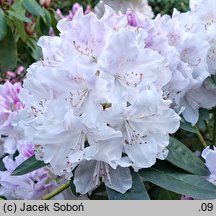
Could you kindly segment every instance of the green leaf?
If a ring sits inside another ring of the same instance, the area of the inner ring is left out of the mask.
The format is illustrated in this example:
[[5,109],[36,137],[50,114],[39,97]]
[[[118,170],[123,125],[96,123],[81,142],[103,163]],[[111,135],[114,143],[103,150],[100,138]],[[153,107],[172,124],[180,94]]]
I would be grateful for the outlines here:
[[187,148],[184,144],[172,137],[170,137],[170,143],[168,147],[169,151],[169,153],[166,159],[168,161],[174,165],[189,172],[193,174],[199,175],[206,176],[210,174],[209,170],[207,168],[200,158],[195,155],[191,150]]
[[101,183],[99,187],[96,188],[96,189],[92,191],[91,195],[88,195],[88,198],[91,200],[109,200],[108,195],[107,197],[106,187],[104,183]]
[[19,13],[12,11],[8,11],[8,14],[13,17],[14,17],[19,20],[29,23],[33,22],[32,21],[31,19],[25,16],[20,13]]
[[197,132],[191,124],[192,123],[184,122],[181,121],[180,124],[180,128],[183,130],[193,133],[197,133]]
[[42,161],[40,161],[35,158],[35,156],[33,156],[31,157],[26,160],[21,164],[13,171],[11,175],[13,176],[17,176],[26,174],[43,167],[47,165],[47,164]]
[[156,188],[152,190],[151,194],[151,198],[154,200],[180,200],[181,196],[181,195],[165,189],[160,187],[156,187]]
[[40,18],[39,21],[39,29],[42,35],[48,35],[49,34],[50,26],[47,25],[44,21],[44,19]]
[[46,25],[50,27],[51,25],[52,20],[51,19],[51,12],[47,11],[49,10],[43,9],[45,14],[46,15],[42,17],[43,20]]
[[104,195],[94,195],[89,198],[92,200],[108,200],[108,197]]
[[122,194],[114,190],[107,187],[106,188],[109,199],[110,200],[148,200],[150,199],[145,187],[144,183],[141,180],[139,174],[133,171],[131,172],[132,178],[132,188],[126,192],[127,193]]
[[7,198],[3,196],[0,196],[0,200],[7,200]]
[[[19,36],[22,40],[23,41],[25,42],[29,36],[27,34],[25,30],[25,28],[24,23],[20,20],[16,19],[15,18],[14,23],[16,27],[17,32]],[[18,51],[19,53],[19,48]]]
[[207,109],[201,108],[199,110],[199,119],[197,123],[197,124],[200,129],[204,129],[206,126],[205,125],[205,121],[209,120],[209,111]]
[[192,197],[198,199],[216,199],[216,186],[213,184],[209,182],[202,177],[190,174],[182,170],[177,168],[165,161],[159,161],[152,167],[147,169],[143,169],[139,171],[139,174],[143,177],[145,181],[148,181],[154,184],[166,189],[174,192],[180,194]]
[[17,49],[15,40],[13,35],[12,32],[8,26],[7,33],[6,37],[0,41],[0,70],[5,71],[11,70],[14,69],[17,63]]
[[7,27],[6,18],[4,13],[2,9],[0,7],[0,40],[1,40],[6,36],[7,32]]
[[[28,68],[30,64],[31,64],[36,61],[32,58],[32,57],[30,53],[31,53],[31,49],[27,46],[25,41],[19,39],[17,42],[17,48],[19,55],[19,61],[22,62],[22,66],[23,64],[25,68]],[[26,37],[26,41],[28,41],[30,37]]]
[[26,12],[25,8],[22,5],[19,1],[17,1],[9,8],[11,9],[7,11],[10,16],[7,17],[11,18],[12,17],[22,21],[24,22],[31,23],[32,21],[31,19],[25,16]]
[[91,2],[92,6],[93,9],[97,4],[98,4],[100,0],[92,0],[92,4]]
[[73,182],[73,178],[71,178],[70,183],[70,187],[71,191],[73,194],[73,196],[74,194],[77,198],[80,194],[76,192],[76,188]]
[[44,16],[45,14],[43,10],[38,3],[34,0],[23,0],[23,5],[27,11],[31,13],[32,15],[39,16]]
[[40,48],[37,44],[37,40],[33,38],[29,38],[28,42],[27,40],[27,45],[31,50],[30,54],[31,54],[32,57],[36,60],[38,60],[42,58],[42,51],[41,46]]
[[0,160],[0,171],[4,171],[5,170],[5,166],[3,160],[3,158],[7,155],[5,155],[1,157]]

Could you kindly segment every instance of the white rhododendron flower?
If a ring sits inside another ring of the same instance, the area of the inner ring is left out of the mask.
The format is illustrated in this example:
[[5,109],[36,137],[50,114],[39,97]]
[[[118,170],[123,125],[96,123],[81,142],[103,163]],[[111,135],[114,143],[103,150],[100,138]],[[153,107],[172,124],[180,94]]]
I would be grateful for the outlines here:
[[[207,89],[204,83],[208,77],[215,73],[216,64],[215,63],[216,58],[215,55],[215,31],[214,16],[209,16],[212,12],[211,4],[213,4],[212,1],[200,1],[200,3],[197,2],[197,8],[185,13],[181,13],[176,10],[174,10],[172,17],[165,15],[161,17],[160,15],[153,20],[147,20],[135,13],[133,15],[133,22],[129,23],[133,26],[146,29],[149,34],[145,40],[147,46],[159,52],[168,62],[168,67],[172,73],[170,82],[163,88],[164,94],[164,98],[172,99],[172,107],[178,112],[184,109],[182,114],[186,121],[190,122],[194,125],[198,121],[199,115],[199,108],[203,108],[210,109],[216,105],[216,95]],[[213,18],[209,21],[204,19],[203,15]],[[205,28],[207,24],[209,28]]]
[[[74,5],[69,17],[65,17],[57,23],[57,27],[60,32],[59,36],[42,36],[37,43],[42,49],[42,59],[30,65],[22,83],[12,84],[8,81],[0,86],[0,155],[3,162],[0,173],[0,195],[10,199],[40,199],[58,187],[61,182],[64,186],[59,191],[74,184],[77,192],[86,196],[94,191],[101,184],[123,194],[132,187],[133,183],[131,172],[151,167],[159,160],[165,160],[168,155],[169,136],[180,128],[180,114],[184,123],[190,122],[193,126],[199,121],[199,108],[212,109],[216,104],[216,89],[215,85],[216,65],[216,27],[215,2],[211,0],[190,0],[190,11],[182,13],[174,9],[172,16],[164,15],[158,15],[155,19],[151,19],[152,14],[146,15],[140,12],[145,8],[149,8],[146,1],[137,0],[127,1],[127,8],[122,8],[124,1],[107,1],[111,4],[117,5],[121,11],[116,12],[110,6],[104,5],[104,12],[101,17],[87,9],[86,13],[78,4]],[[47,166],[21,176],[10,175],[19,165],[29,158],[43,161]],[[201,153],[211,174],[207,179],[215,184],[216,174],[214,165],[215,159],[215,148],[208,147]],[[59,198],[64,199],[72,196],[60,194]],[[198,134],[202,144],[207,146],[204,140]],[[207,129],[211,140],[211,127]],[[105,1],[100,1],[97,11]],[[59,15],[63,16],[59,10]]]
[[193,25],[196,26],[204,30],[204,31],[208,37],[208,40],[210,47],[209,51],[208,49],[207,62],[210,74],[216,74],[216,38],[215,40],[216,32],[215,30],[216,26],[216,19],[215,10],[216,8],[215,1],[211,0],[205,0],[207,1],[201,0],[196,3],[197,5],[194,15],[197,16],[198,20],[199,21]]
[[54,174],[71,178],[75,169],[74,180],[77,192],[84,194],[93,191],[100,183],[100,178],[106,186],[123,193],[132,187],[132,180],[129,169],[130,165],[136,170],[149,167],[155,163],[157,158],[165,159],[168,153],[169,135],[178,129],[180,117],[170,107],[172,100],[163,99],[163,88],[170,82],[172,75],[168,62],[158,51],[147,46],[145,40],[151,34],[144,28],[139,28],[131,26],[126,15],[117,15],[111,8],[107,7],[104,16],[99,20],[94,13],[84,15],[81,8],[75,15],[72,21],[62,20],[57,24],[60,31],[60,37],[42,37],[39,41],[43,54],[43,60],[31,65],[23,84],[23,89],[19,95],[26,108],[19,112],[13,124],[25,134],[26,139],[34,144],[36,157],[51,165]]
[[199,17],[201,22],[200,24],[204,25],[205,29],[208,30],[210,26],[216,23],[216,18],[215,11],[216,7],[215,2],[214,0],[196,0],[198,1],[193,0],[190,2],[190,6],[191,10],[195,12],[198,17]]
[[134,166],[139,168],[150,167],[156,162],[156,158],[165,159],[168,152],[165,147],[169,144],[169,133],[173,133],[177,130],[179,125],[175,123],[180,119],[173,110],[167,107],[171,101],[164,101],[159,93],[154,89],[146,89],[141,91],[138,95],[134,95],[134,100],[132,104],[128,104],[128,100],[120,102],[112,103],[112,107],[105,110],[105,116],[107,117],[107,121],[110,126],[117,129],[121,131],[123,135],[123,143],[124,151],[128,156]]
[[208,176],[208,180],[213,183],[216,184],[216,165],[215,167],[216,159],[216,147],[213,147],[213,149],[209,148],[211,147],[207,147],[203,150],[202,155],[202,157],[205,159],[206,165],[210,172],[210,175]]
[[92,160],[90,161],[82,161],[79,165],[75,172],[74,181],[75,187],[76,185],[76,190],[81,193],[87,193],[95,188],[100,185],[100,177],[101,177],[106,186],[118,191],[122,193],[124,193],[129,189],[130,189],[132,184],[132,180],[129,169],[119,166],[114,169],[107,164],[107,163],[99,161]]

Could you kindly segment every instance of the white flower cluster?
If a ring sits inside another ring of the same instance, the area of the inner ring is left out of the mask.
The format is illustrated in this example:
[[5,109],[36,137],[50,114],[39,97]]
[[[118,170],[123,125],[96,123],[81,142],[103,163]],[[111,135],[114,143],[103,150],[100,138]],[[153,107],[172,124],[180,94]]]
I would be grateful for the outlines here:
[[99,20],[94,13],[84,14],[80,8],[71,21],[61,20],[58,24],[60,37],[41,37],[38,43],[42,48],[43,60],[31,65],[19,96],[25,107],[16,117],[13,123],[16,127],[23,131],[25,138],[35,145],[35,154],[38,159],[50,164],[55,175],[64,175],[69,179],[74,174],[74,182],[78,193],[85,194],[96,188],[102,180],[106,186],[123,193],[132,187],[132,181],[129,166],[135,170],[150,167],[159,159],[165,159],[168,152],[169,134],[176,132],[179,127],[180,116],[174,111],[182,112],[185,119],[193,124],[197,123],[199,107],[210,108],[216,104],[216,95],[205,83],[205,79],[215,72],[213,30],[215,20],[213,14],[207,19],[213,8],[207,6],[213,1],[209,0],[200,2],[205,5],[195,7],[191,2],[193,10],[182,14],[175,11],[172,18],[167,16],[158,17],[153,20],[146,19],[140,14],[129,11],[125,14],[116,14],[110,7],[106,6],[104,16]]
[[113,8],[116,10],[114,11],[121,11],[122,13],[126,13],[127,9],[130,8],[130,10],[135,11],[133,12],[138,12],[145,16],[145,18],[150,19],[154,17],[154,14],[151,7],[149,5],[147,0],[100,0],[98,4],[95,6],[94,11],[97,15],[98,17],[102,17],[104,13],[104,5],[108,5]]
[[147,41],[148,46],[160,52],[168,61],[169,68],[172,72],[172,77],[169,83],[163,88],[164,92],[164,97],[172,100],[172,107],[177,111],[183,110],[183,118],[194,125],[199,119],[199,107],[210,109],[216,105],[216,93],[215,88],[212,87],[209,79],[211,75],[216,75],[216,36],[215,32],[216,22],[216,16],[214,13],[216,6],[215,1],[211,0],[203,1],[205,0],[195,1],[191,0],[190,3],[191,11],[184,13],[179,13],[178,11],[174,10],[172,17],[166,16],[159,16],[145,25],[138,18],[137,26],[145,26],[151,34]]

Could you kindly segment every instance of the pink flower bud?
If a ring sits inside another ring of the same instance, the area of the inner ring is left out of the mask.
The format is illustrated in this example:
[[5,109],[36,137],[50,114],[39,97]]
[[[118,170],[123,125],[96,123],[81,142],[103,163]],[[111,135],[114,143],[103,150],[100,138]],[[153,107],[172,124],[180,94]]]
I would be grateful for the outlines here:
[[59,18],[63,19],[64,17],[60,9],[59,8],[56,10],[56,14],[60,17]]
[[85,15],[91,12],[91,8],[88,4],[84,13]]
[[24,72],[24,68],[25,69],[23,66],[19,66],[16,71],[17,74],[19,75]]
[[126,13],[128,21],[128,24],[131,26],[136,27],[137,25],[137,21],[135,15],[132,11],[128,9]]
[[51,0],[40,0],[40,5],[46,7],[44,8],[48,8],[50,6]]
[[75,14],[81,7],[82,6],[78,3],[75,3],[72,8],[72,13]]
[[50,37],[51,36],[55,36],[55,33],[52,27],[50,27],[49,32]]
[[11,71],[7,71],[6,75],[8,79],[9,78],[10,79],[11,78],[15,78],[16,76],[16,74],[15,73]]

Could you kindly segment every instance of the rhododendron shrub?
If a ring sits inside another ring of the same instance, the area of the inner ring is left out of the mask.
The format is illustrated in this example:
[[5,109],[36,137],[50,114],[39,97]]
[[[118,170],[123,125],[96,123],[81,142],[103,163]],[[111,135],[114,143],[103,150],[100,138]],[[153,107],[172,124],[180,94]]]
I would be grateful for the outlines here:
[[[173,16],[159,15],[153,19],[133,10],[129,9],[125,12],[117,12],[106,4],[104,15],[100,18],[93,12],[85,12],[79,7],[70,18],[66,17],[59,21],[57,27],[60,32],[59,36],[41,36],[38,43],[42,50],[43,58],[29,67],[22,83],[13,84],[8,81],[0,86],[0,143],[2,162],[0,177],[0,194],[8,199],[73,199],[81,194],[79,198],[87,194],[88,198],[93,199],[98,195],[111,199],[147,199],[154,198],[155,189],[152,185],[157,185],[160,190],[166,190],[183,199],[216,199],[216,192],[214,167],[216,136],[216,92],[214,52],[215,48],[214,30],[215,22],[212,6],[213,2],[202,0],[198,3],[190,2],[190,11],[183,13],[174,10]],[[197,137],[200,145],[198,149],[205,162],[180,141],[189,137]],[[69,187],[72,191],[61,191]]]

